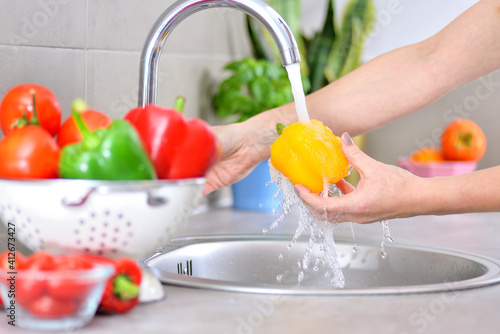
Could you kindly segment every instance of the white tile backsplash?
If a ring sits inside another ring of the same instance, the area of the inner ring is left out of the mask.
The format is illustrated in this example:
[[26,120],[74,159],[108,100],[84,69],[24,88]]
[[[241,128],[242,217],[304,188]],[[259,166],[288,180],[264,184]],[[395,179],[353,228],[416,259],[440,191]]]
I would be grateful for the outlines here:
[[173,0],[148,0],[144,1],[130,0],[88,0],[87,48],[103,50],[120,50],[137,51],[142,49],[144,42],[151,27],[156,20],[158,16],[174,2]]
[[53,92],[60,102],[64,117],[69,115],[72,100],[76,97],[84,97],[85,88],[85,84],[83,75],[84,71],[84,51],[75,49],[60,49],[50,48],[6,46],[0,45],[0,71],[2,80],[0,80],[0,95],[1,97],[11,88],[16,85],[24,83],[37,83],[45,86]]
[[139,73],[139,68],[140,52],[119,52],[95,50],[88,50],[86,53],[87,60],[86,73],[86,99],[90,108],[102,111],[114,118],[120,118],[131,108],[137,105],[137,92]]
[[177,96],[183,96],[186,100],[184,113],[186,117],[190,118],[195,117],[200,117],[208,121],[212,124],[215,122],[212,111],[211,98],[215,88],[222,79],[225,74],[222,70],[223,66],[228,62],[229,58],[210,58],[194,56],[187,57],[182,55],[173,55],[167,54],[161,59],[159,70],[158,97],[157,104],[169,108],[173,108],[175,100]]
[[0,43],[4,45],[19,45],[66,48],[83,48],[85,44],[85,28],[86,24],[85,19],[86,8],[85,1],[55,0],[0,0]]

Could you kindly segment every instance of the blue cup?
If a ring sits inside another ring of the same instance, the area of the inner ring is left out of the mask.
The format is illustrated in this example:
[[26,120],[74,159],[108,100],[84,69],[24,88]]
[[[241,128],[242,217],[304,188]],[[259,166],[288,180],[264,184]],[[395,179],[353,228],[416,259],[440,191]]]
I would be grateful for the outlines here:
[[257,165],[252,172],[243,179],[237,182],[232,185],[233,197],[233,207],[236,209],[258,211],[272,211],[273,209],[277,209],[282,199],[282,195],[281,192],[276,199],[272,199],[279,190],[276,184],[270,182],[271,179],[268,161],[266,160]]

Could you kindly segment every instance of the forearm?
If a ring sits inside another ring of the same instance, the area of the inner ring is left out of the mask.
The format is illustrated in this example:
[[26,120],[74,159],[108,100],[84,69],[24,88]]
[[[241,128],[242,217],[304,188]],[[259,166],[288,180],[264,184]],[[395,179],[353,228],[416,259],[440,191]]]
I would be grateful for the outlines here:
[[410,209],[409,215],[434,214],[439,215],[460,213],[500,211],[500,166],[498,166],[458,176],[421,179],[421,183],[413,192],[415,196],[414,203],[407,203],[414,209]]
[[398,49],[376,58],[309,97],[308,104],[311,116],[326,122],[334,132],[340,134],[345,131],[355,134],[367,132],[400,117],[419,110],[432,103],[446,93],[466,83],[492,72],[500,67],[500,0],[482,0],[461,15],[441,31],[432,37],[419,43]]

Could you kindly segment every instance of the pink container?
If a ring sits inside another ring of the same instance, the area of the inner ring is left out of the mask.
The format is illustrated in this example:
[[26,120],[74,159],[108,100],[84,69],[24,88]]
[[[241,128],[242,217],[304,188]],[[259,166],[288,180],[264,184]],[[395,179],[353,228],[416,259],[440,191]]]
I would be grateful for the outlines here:
[[475,170],[477,166],[477,161],[448,161],[425,163],[417,163],[410,161],[410,159],[406,157],[403,158],[399,158],[397,162],[397,166],[407,170],[416,175],[420,177],[427,177],[448,176],[459,175],[469,173]]

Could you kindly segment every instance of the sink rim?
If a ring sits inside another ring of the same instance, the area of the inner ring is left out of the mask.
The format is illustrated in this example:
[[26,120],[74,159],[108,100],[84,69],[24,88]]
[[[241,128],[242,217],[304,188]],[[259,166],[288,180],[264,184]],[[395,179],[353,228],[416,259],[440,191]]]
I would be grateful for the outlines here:
[[[157,278],[164,284],[185,287],[229,292],[283,295],[345,295],[391,295],[432,293],[458,291],[473,289],[490,286],[500,283],[500,259],[461,251],[430,246],[400,243],[385,243],[386,252],[390,255],[391,249],[403,249],[438,253],[442,255],[453,256],[468,260],[477,263],[485,269],[485,273],[477,277],[458,281],[429,284],[390,287],[352,288],[327,288],[323,287],[287,286],[283,288],[276,286],[252,286],[248,284],[229,281],[195,277],[161,270],[150,265],[152,261],[174,250],[194,244],[237,241],[283,241],[290,242],[292,236],[280,234],[220,234],[216,235],[206,235],[184,236],[172,239],[168,245],[159,248],[157,252],[143,261],[143,265]],[[380,242],[370,240],[356,239],[355,243],[359,247],[380,247]],[[354,245],[353,239],[336,237],[335,244],[343,244]]]

